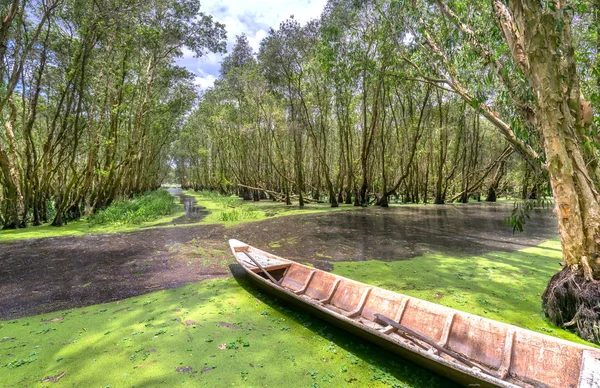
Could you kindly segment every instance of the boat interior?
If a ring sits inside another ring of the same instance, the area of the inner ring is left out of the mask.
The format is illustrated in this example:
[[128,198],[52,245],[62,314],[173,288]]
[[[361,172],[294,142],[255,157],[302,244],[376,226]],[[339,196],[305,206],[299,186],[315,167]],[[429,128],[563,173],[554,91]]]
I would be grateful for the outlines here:
[[[319,306],[372,330],[379,336],[410,349],[420,348],[445,360],[522,387],[584,387],[581,383],[585,370],[600,368],[600,352],[594,352],[554,338],[428,302],[350,280],[330,273],[292,262],[253,248],[246,245],[249,249],[235,249],[238,261],[257,275],[294,294],[308,303]],[[587,362],[588,368],[581,367]]]

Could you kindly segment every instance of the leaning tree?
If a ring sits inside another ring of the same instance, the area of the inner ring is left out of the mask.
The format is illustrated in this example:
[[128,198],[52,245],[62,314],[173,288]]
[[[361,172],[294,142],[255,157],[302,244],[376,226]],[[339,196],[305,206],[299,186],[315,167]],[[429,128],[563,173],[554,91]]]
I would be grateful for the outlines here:
[[[593,111],[582,90],[572,26],[580,20],[578,9],[570,1],[538,1],[534,0],[512,1],[493,0],[491,10],[488,2],[436,1],[422,3],[418,10],[413,7],[404,15],[397,13],[396,32],[400,46],[407,46],[412,36],[431,62],[427,63],[406,59],[422,81],[452,90],[492,123],[513,148],[540,174],[547,175],[552,187],[559,232],[563,250],[563,269],[552,277],[542,297],[545,314],[557,325],[572,327],[585,339],[600,342],[600,199],[598,191],[600,175],[598,167],[599,141],[597,130],[593,124]],[[479,77],[466,77],[457,51],[470,53],[470,60],[480,66]],[[489,74],[495,79],[496,89],[486,95],[480,86]],[[494,102],[509,103],[511,111],[504,118],[502,108],[494,108]],[[382,6],[390,10],[402,8],[395,1]]]

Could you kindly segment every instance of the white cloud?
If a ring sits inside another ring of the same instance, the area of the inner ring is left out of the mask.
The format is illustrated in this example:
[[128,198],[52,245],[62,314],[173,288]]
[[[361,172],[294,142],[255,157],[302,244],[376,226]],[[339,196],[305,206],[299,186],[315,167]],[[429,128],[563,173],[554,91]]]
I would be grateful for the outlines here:
[[[250,44],[254,50],[258,51],[260,41],[267,36],[269,28],[277,29],[280,23],[293,15],[295,20],[302,24],[320,16],[327,0],[301,0],[295,1],[269,0],[206,0],[202,2],[201,11],[213,16],[216,21],[225,24],[228,38],[228,50],[231,50],[237,35],[246,34]],[[184,59],[179,61],[180,65],[184,66],[197,74],[196,83],[204,89],[213,85],[214,81],[218,75],[219,65],[223,56],[216,54],[211,54],[199,59],[193,59],[193,52],[184,49]]]
[[326,0],[304,0],[296,1],[266,0],[228,1],[221,1],[209,0],[204,3],[207,9],[217,9],[227,6],[229,15],[244,15],[253,16],[256,21],[269,27],[276,28],[280,22],[292,15],[301,23],[305,23],[311,19],[319,17],[326,3]]
[[256,31],[254,35],[248,35],[248,41],[250,45],[255,52],[258,52],[260,46],[260,42],[268,35],[268,32],[263,29],[259,29],[261,30]]
[[222,57],[220,54],[216,54],[211,52],[199,59],[199,64],[202,65],[217,65],[221,63]]
[[193,58],[195,54],[194,53],[194,52],[185,47],[181,49],[183,54],[182,58],[185,59]]
[[201,90],[205,90],[213,86],[216,79],[216,77],[210,74],[208,74],[204,76],[196,76],[194,80],[194,84],[200,87]]

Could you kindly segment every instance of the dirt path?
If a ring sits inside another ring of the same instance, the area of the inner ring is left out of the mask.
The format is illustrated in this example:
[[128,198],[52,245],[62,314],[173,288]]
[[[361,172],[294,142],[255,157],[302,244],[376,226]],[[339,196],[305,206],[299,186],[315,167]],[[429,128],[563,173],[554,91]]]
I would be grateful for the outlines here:
[[173,228],[150,229],[128,233],[49,238],[0,244],[0,320],[122,299],[160,289],[169,288],[214,277],[230,276],[228,265],[232,262],[227,243],[228,238],[236,238],[293,259],[311,262],[320,268],[331,269],[333,261],[368,260],[405,260],[430,252],[438,252],[468,256],[497,250],[508,251],[536,245],[549,238],[556,237],[556,222],[550,211],[536,212],[526,226],[526,232],[513,235],[509,227],[503,224],[503,218],[510,213],[511,205],[471,204],[381,209],[371,208],[348,212],[284,217],[227,228],[220,226],[181,226]]

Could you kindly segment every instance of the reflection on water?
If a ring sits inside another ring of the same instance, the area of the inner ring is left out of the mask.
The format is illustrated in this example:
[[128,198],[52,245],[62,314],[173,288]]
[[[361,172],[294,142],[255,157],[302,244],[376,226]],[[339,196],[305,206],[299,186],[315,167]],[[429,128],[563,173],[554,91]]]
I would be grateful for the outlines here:
[[[539,244],[543,240],[556,236],[556,222],[550,210],[535,211],[526,225],[523,233],[513,233],[511,227],[505,224],[504,218],[510,214],[511,207],[506,205],[470,204],[468,206],[462,205],[429,206],[396,208],[389,211],[381,209],[373,214],[347,212],[339,215],[335,223],[344,229],[335,228],[330,233],[342,233],[350,239],[355,236],[356,259],[361,260],[365,257],[392,260],[402,258],[407,258],[429,252],[450,252],[474,254],[492,250],[509,250],[520,249]],[[334,223],[327,217],[314,219],[319,228]],[[329,233],[322,228],[323,233]]]
[[197,206],[195,197],[184,195],[181,188],[168,188],[167,190],[173,195],[179,197],[180,203],[184,205],[184,208],[186,213],[182,216],[173,220],[172,223],[177,224],[184,224],[195,223],[200,221],[209,213],[206,208],[201,206]]
[[248,236],[247,240],[268,245],[270,241],[283,241],[295,237],[296,244],[284,244],[276,253],[293,257],[316,257],[315,265],[326,265],[326,261],[383,260],[387,261],[407,259],[429,253],[441,253],[462,256],[471,256],[493,251],[511,251],[538,245],[547,239],[557,237],[557,223],[551,209],[534,210],[525,224],[525,231],[513,233],[511,227],[503,219],[511,214],[512,204],[471,203],[461,204],[392,207],[387,209],[374,207],[358,210],[300,217],[298,221],[292,222],[283,218],[274,220],[262,229],[262,235],[254,234]]

